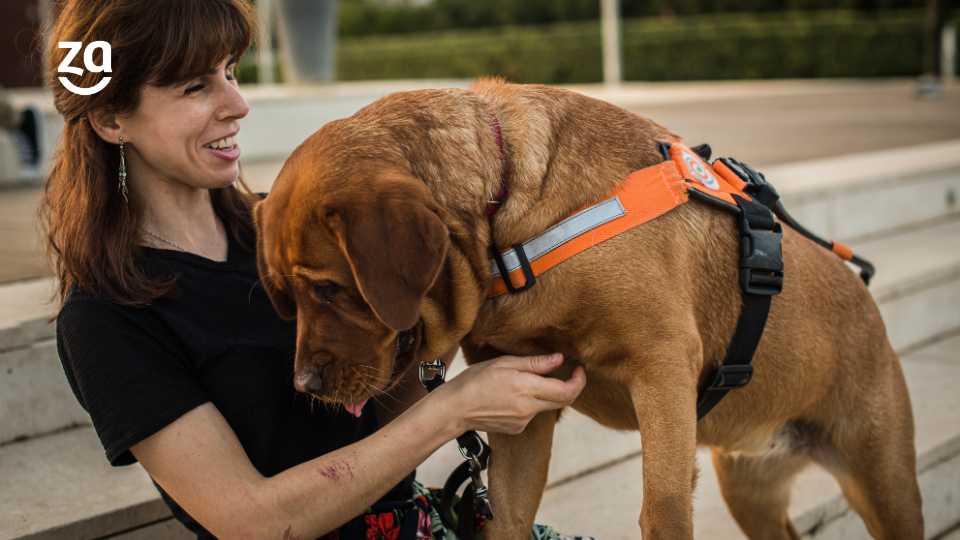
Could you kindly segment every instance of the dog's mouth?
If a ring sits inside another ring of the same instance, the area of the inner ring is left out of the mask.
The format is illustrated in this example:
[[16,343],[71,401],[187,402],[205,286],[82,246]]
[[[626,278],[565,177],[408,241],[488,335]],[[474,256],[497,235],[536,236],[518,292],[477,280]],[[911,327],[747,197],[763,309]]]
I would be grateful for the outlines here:
[[[389,391],[409,367],[418,348],[422,329],[422,323],[419,323],[411,329],[399,332],[396,341],[395,355],[390,377],[389,385],[382,390]],[[361,411],[363,407],[372,396],[359,402],[349,403],[344,403],[344,408],[351,414],[357,417],[361,417]],[[371,387],[367,385],[368,390]]]
[[[396,349],[393,367],[391,375],[391,383],[398,381],[404,371],[408,368],[413,356],[414,350],[418,340],[418,333],[420,325],[418,322],[418,325],[408,330],[402,331],[398,334],[396,342]],[[359,418],[363,408],[366,404],[369,398],[355,403],[345,403],[344,408],[351,414]]]
[[397,337],[396,348],[395,361],[408,352],[409,352],[416,338],[416,326],[414,328],[400,332]]
[[413,328],[399,332],[396,341],[395,355],[391,377],[393,381],[398,380],[402,373],[406,371],[413,359],[415,353],[419,346],[420,337],[423,335],[422,328],[422,322],[418,322]]

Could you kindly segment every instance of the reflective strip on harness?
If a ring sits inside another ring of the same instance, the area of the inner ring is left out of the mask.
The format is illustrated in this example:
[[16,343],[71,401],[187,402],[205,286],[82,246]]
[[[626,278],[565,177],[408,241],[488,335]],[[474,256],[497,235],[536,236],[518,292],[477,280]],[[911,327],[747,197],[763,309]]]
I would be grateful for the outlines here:
[[[537,276],[573,256],[623,232],[657,217],[687,201],[687,185],[673,160],[634,172],[623,179],[620,186],[612,192],[610,196],[599,203],[585,207],[546,232],[524,243],[523,248],[528,257],[533,274]],[[511,283],[516,287],[523,286],[525,279],[515,252],[511,249],[502,255]],[[488,297],[498,296],[509,292],[495,263],[491,260],[494,276]]]
[[[553,249],[601,225],[627,214],[618,197],[613,197],[583,210],[564,220],[533,239],[522,244],[523,249],[531,263]],[[512,272],[522,267],[514,249],[511,249],[501,255],[508,272]],[[493,269],[493,277],[500,277],[500,272],[495,263]]]

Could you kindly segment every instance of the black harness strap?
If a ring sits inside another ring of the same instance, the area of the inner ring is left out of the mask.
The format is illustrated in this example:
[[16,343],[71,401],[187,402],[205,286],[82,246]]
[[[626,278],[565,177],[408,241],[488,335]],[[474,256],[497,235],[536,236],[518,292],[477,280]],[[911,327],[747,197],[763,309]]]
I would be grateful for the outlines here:
[[[742,293],[742,305],[736,328],[722,365],[718,369],[712,381],[697,398],[697,419],[701,419],[715,407],[730,390],[744,387],[751,380],[753,373],[751,362],[763,333],[771,304],[772,296],[781,293],[783,284],[782,228],[774,219],[772,212],[762,204],[733,194],[740,216],[739,230],[741,241],[741,257],[739,265],[739,282]],[[748,181],[748,188],[753,185]]]

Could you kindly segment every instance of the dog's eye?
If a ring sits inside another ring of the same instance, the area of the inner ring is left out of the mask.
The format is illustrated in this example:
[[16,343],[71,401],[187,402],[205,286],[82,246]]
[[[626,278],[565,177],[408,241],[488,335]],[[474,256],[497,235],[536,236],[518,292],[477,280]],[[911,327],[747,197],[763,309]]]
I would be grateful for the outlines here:
[[328,284],[316,286],[315,291],[318,297],[322,298],[329,302],[340,292],[342,288],[339,284],[333,283],[328,283]]

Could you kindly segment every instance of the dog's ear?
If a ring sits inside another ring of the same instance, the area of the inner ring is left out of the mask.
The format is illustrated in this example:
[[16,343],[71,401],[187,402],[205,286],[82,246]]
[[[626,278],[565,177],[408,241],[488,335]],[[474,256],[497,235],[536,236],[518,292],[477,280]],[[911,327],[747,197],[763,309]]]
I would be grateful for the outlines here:
[[372,204],[340,204],[328,209],[323,216],[324,223],[335,237],[348,260],[361,294],[382,322],[395,331],[411,329],[419,319],[421,304],[426,293],[433,285],[441,269],[449,243],[447,226],[417,197],[399,197],[381,196]]
[[254,221],[257,232],[257,247],[256,252],[258,269],[264,288],[277,312],[285,320],[291,320],[296,318],[297,310],[294,300],[287,294],[278,288],[271,274],[265,258],[265,251],[262,212],[265,201],[259,201],[254,207]]

